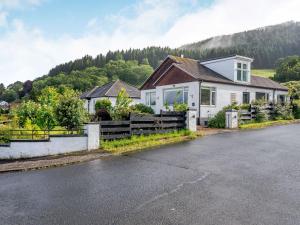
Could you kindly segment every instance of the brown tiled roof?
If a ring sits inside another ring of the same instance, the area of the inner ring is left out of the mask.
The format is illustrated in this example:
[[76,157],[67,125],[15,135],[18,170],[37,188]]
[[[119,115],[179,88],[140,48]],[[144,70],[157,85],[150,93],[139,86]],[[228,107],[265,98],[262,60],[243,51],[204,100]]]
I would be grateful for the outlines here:
[[287,90],[287,88],[280,84],[270,79],[257,76],[253,75],[251,77],[251,83],[249,84],[245,84],[237,83],[210,69],[201,64],[198,60],[173,56],[168,56],[175,62],[169,67],[175,66],[198,80],[209,82],[214,82],[234,85],[245,86],[256,87],[261,88],[272,89],[283,90]]
[[140,98],[140,91],[136,88],[120,80],[116,80],[106,84],[100,87],[96,87],[89,91],[82,94],[81,97],[82,98],[90,98],[109,97],[117,97],[118,94],[121,90],[123,88],[125,89],[129,96],[129,97],[134,98]]

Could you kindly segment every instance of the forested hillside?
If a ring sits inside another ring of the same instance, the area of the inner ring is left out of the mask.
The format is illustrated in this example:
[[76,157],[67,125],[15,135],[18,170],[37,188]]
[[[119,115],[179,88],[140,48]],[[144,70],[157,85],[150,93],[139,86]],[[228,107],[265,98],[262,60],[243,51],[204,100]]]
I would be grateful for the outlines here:
[[203,58],[214,56],[218,57],[223,55],[236,54],[245,55],[254,58],[253,66],[256,68],[274,68],[277,59],[291,55],[300,55],[300,22],[288,22],[282,24],[260,28],[253,30],[233,34],[214,37],[196,43],[184,45],[179,49],[198,51],[202,52]]

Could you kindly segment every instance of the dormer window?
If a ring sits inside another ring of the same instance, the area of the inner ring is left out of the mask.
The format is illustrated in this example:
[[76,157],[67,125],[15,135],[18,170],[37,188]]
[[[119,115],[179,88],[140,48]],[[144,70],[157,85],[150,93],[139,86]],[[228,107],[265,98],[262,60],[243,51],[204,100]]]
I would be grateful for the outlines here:
[[248,71],[248,67],[247,63],[243,63],[239,62],[237,64],[237,80],[240,81],[244,82],[248,82],[248,76],[249,72]]

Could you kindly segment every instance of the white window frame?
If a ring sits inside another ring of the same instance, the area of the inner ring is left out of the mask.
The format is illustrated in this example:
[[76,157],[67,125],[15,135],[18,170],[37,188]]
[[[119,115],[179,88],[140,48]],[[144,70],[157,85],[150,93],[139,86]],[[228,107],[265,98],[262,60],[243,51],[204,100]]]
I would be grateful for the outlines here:
[[[188,101],[189,97],[188,99],[189,88],[185,86],[184,87],[180,87],[174,88],[163,89],[163,104],[165,104],[165,93],[167,92],[178,91],[182,91],[182,103],[187,104],[188,104],[189,100]],[[187,94],[187,98],[186,101],[187,99],[186,103],[184,100],[185,100],[184,98],[186,92]],[[173,106],[173,104],[168,105],[171,106]]]
[[[217,89],[218,88],[214,87],[201,86],[200,91],[200,105],[203,106],[210,106],[215,107],[217,104]],[[202,89],[206,89],[210,90],[210,103],[211,104],[207,105],[202,104]],[[212,104],[213,100],[212,95],[213,91],[215,94],[215,100],[214,98],[215,104]]]
[[[250,68],[249,63],[241,61],[237,61],[236,64],[236,80],[239,82],[244,82],[246,83],[250,81]],[[238,71],[242,72],[241,73],[241,80],[238,79]],[[244,72],[246,72],[246,80],[243,79],[244,75]],[[238,68],[238,64],[241,64],[241,68]],[[246,69],[244,69],[244,65],[246,65]]]
[[[151,92],[146,92],[145,97],[145,101],[146,105],[152,107],[150,106],[155,106],[156,104],[156,91],[149,91]],[[155,104],[151,104],[151,95],[153,95],[154,93]]]

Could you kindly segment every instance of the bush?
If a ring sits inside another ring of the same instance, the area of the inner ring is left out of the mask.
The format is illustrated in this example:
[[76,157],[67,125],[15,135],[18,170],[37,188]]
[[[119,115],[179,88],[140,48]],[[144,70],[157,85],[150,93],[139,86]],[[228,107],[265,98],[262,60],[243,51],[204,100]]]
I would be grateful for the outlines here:
[[145,105],[141,103],[134,105],[131,107],[133,111],[141,113],[152,114],[154,114],[154,110],[149,106]]
[[88,121],[88,117],[87,113],[84,108],[82,100],[81,100],[76,97],[72,97],[70,98],[62,99],[59,103],[56,110],[56,117],[59,124],[60,125],[67,128],[68,129],[72,129],[77,128],[84,123]]
[[300,101],[298,100],[296,101],[294,101],[292,107],[293,114],[295,119],[300,119]]
[[186,112],[188,109],[188,105],[184,103],[174,103],[173,107],[174,111],[181,112]]
[[108,121],[112,120],[112,119],[109,113],[106,109],[101,109],[97,110],[95,115],[94,116],[93,121]]
[[276,104],[275,107],[275,119],[278,120],[289,120],[294,119],[293,111],[291,105],[289,104]]
[[209,119],[208,123],[208,127],[215,128],[225,128],[226,122],[226,117],[225,115],[226,111],[227,110],[223,109],[217,113],[213,118]]
[[97,102],[95,104],[95,110],[97,111],[101,109],[106,109],[108,111],[111,109],[112,105],[111,101],[107,98],[103,98],[105,99],[97,100]]
[[233,109],[237,110],[238,109],[238,105],[234,104],[230,105],[225,107],[220,111],[212,118],[209,119],[208,123],[208,127],[215,128],[225,128],[226,124],[226,115],[225,115],[227,110]]
[[110,116],[111,116],[113,120],[117,120],[128,119],[129,115],[129,114],[131,111],[131,110],[130,104],[132,103],[132,99],[129,96],[125,89],[122,89],[119,93],[117,97],[115,106],[110,110]]

